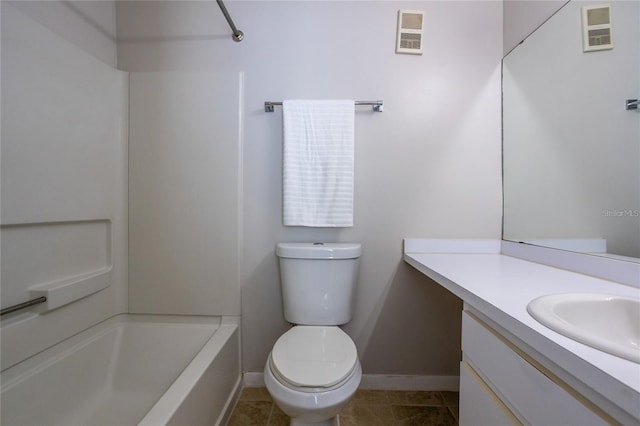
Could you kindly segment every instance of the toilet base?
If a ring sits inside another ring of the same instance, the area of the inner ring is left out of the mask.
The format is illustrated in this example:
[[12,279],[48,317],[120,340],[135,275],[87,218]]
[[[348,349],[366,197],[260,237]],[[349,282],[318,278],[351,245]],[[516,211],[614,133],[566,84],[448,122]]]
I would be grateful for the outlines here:
[[362,374],[361,364],[357,362],[353,373],[342,385],[337,388],[326,391],[312,392],[305,392],[293,389],[279,382],[271,370],[269,360],[266,361],[264,377],[266,387],[273,399],[280,409],[291,418],[290,426],[340,426],[340,420],[338,415],[353,396],[358,388]]
[[297,419],[291,419],[290,426],[340,426],[339,414],[334,417],[323,421],[310,423],[301,421]]

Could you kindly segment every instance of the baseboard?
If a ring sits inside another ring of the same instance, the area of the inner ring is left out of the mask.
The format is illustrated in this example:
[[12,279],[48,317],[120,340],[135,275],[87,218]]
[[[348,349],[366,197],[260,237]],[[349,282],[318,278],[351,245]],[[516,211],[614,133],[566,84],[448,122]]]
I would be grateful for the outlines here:
[[405,390],[428,391],[459,391],[459,376],[438,376],[416,375],[393,375],[371,374],[363,374],[359,389],[368,390]]
[[[363,390],[405,390],[428,391],[459,391],[459,376],[437,376],[415,375],[392,375],[370,374],[363,374],[359,388]],[[265,387],[263,372],[245,372],[243,376],[243,382],[245,387]]]
[[244,372],[243,377],[243,383],[245,387],[265,387],[264,376],[264,372]]

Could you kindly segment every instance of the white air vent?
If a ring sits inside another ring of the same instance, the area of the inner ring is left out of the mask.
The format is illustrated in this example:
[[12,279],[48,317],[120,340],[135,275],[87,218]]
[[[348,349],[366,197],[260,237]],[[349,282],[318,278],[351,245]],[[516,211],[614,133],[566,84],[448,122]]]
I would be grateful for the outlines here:
[[611,14],[611,5],[607,4],[584,6],[582,10],[583,44],[583,52],[609,49],[613,49]]
[[399,10],[398,15],[397,43],[396,48],[396,53],[422,54],[423,39],[422,41],[424,22],[424,12],[413,10]]

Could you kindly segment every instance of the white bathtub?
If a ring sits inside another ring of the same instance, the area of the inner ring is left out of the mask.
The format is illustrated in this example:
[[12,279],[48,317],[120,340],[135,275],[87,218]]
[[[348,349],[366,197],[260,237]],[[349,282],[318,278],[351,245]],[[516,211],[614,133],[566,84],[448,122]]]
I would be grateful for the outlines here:
[[193,317],[145,315],[117,315],[2,372],[0,378],[2,384],[0,424],[8,426],[17,425],[119,425],[155,425],[175,424],[192,426],[225,424],[241,387],[239,325],[238,319],[233,317]]

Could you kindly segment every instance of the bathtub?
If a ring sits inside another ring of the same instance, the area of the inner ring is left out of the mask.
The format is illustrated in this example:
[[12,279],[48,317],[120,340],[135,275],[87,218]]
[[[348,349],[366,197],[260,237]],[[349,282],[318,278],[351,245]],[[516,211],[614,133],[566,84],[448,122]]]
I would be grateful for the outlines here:
[[192,426],[225,424],[241,388],[239,319],[234,317],[194,317],[122,314],[111,318],[48,349],[2,372],[0,376],[1,384],[0,424],[5,425],[168,425],[175,424]]

